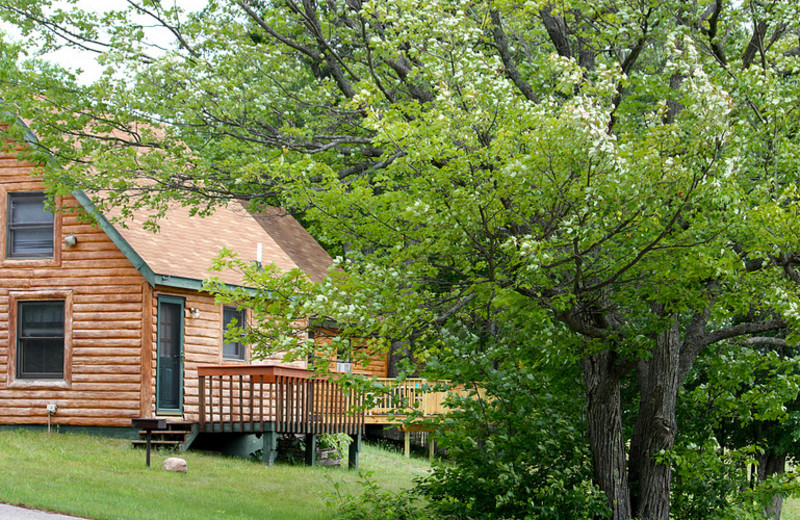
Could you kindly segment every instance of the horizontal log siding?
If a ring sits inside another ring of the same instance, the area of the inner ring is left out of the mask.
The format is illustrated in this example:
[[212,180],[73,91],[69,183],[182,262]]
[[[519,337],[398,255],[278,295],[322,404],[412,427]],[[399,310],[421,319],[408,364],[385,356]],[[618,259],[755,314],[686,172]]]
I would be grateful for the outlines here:
[[[141,392],[142,372],[142,312],[145,281],[113,243],[100,229],[82,222],[74,214],[57,214],[56,237],[56,256],[49,261],[5,261],[5,247],[0,253],[3,259],[0,263],[0,424],[47,424],[46,404],[55,403],[60,407],[52,419],[54,424],[93,426],[130,426],[130,419],[142,414]],[[36,293],[43,290],[72,292],[72,355],[71,378],[66,388],[43,385],[32,388],[9,386],[9,313],[16,310],[9,308],[9,296],[12,291]],[[10,191],[40,191],[43,185],[29,175],[32,168],[8,155],[0,155],[0,213],[5,227],[6,193]],[[63,246],[63,236],[74,233],[79,243],[73,247]],[[67,197],[61,204],[77,207],[77,201]],[[4,226],[0,232],[4,236]]]
[[354,363],[350,366],[353,373],[376,377],[379,378],[385,378],[388,374],[387,370],[388,366],[387,362],[388,354],[375,354],[370,357],[368,364],[364,366],[360,363]]
[[[351,371],[356,374],[371,376],[378,378],[386,378],[388,374],[388,353],[370,353],[368,364],[364,365],[363,362],[355,362],[351,363]],[[329,345],[332,337],[337,336],[339,331],[329,328],[321,327],[316,329],[318,333],[314,342],[318,345]],[[336,361],[334,358],[330,369],[335,372],[336,366]]]

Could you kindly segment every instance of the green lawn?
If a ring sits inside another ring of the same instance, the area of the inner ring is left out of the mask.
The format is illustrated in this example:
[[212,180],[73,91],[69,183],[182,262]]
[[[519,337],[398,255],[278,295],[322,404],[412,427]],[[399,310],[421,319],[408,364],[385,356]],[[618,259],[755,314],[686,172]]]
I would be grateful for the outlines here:
[[784,501],[781,517],[782,520],[800,520],[800,499],[791,499]]
[[[330,518],[332,513],[325,500],[333,490],[333,482],[341,482],[341,488],[350,492],[358,492],[358,472],[345,469],[280,465],[268,467],[258,463],[192,452],[177,455],[187,460],[189,473],[180,474],[163,471],[160,464],[172,453],[154,453],[151,468],[145,467],[145,451],[132,449],[127,441],[79,435],[52,434],[24,431],[1,431],[0,439],[0,501],[104,520],[199,519],[209,518],[298,520]],[[409,487],[413,478],[429,471],[428,463],[420,459],[407,460],[400,454],[365,445],[360,460],[362,471],[373,471],[373,477],[383,488],[393,490]]]

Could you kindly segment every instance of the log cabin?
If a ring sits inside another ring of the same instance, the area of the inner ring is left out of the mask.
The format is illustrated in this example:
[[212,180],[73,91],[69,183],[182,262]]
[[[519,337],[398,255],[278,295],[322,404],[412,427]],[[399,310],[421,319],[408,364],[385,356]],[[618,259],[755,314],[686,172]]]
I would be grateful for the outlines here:
[[[0,156],[0,383],[0,426],[38,425],[66,429],[96,429],[112,435],[131,435],[133,418],[165,418],[189,433],[180,443],[187,448],[202,426],[209,432],[245,433],[276,419],[274,414],[288,412],[275,404],[276,381],[290,381],[293,389],[309,376],[303,363],[294,363],[295,373],[277,370],[280,359],[254,360],[247,345],[224,340],[224,330],[234,319],[240,323],[247,320],[247,311],[216,304],[212,295],[201,290],[213,259],[223,247],[233,250],[243,259],[276,264],[282,271],[300,267],[312,280],[321,280],[332,260],[294,218],[277,208],[255,217],[235,203],[201,219],[180,206],[170,207],[156,234],[143,228],[135,218],[124,228],[98,212],[82,191],[52,202],[57,207],[72,207],[93,217],[94,223],[87,223],[74,212],[49,210],[41,179],[35,176],[35,165],[20,162],[11,152]],[[266,420],[262,409],[258,420],[254,419],[253,390],[260,383],[272,400]],[[385,378],[387,360],[377,358],[367,367],[345,367]],[[231,285],[242,285],[241,275],[230,270],[215,274]],[[312,432],[296,426],[298,433],[318,433],[337,430],[317,425]],[[362,426],[347,421],[346,433],[359,433]],[[249,398],[249,412],[243,411]]]

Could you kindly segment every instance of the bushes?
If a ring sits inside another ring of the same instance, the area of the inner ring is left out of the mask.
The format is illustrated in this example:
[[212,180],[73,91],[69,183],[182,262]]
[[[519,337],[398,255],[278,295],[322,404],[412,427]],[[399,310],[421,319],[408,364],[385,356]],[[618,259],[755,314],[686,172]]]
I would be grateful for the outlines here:
[[[565,518],[577,519],[603,517],[607,511],[607,500],[592,483],[588,453],[581,433],[574,423],[554,413],[549,414],[514,406],[515,402],[495,401],[482,410],[466,408],[439,437],[440,445],[447,448],[451,458],[436,465],[431,476],[420,483],[417,489],[430,500],[430,507],[442,516],[455,519],[525,519],[529,518],[558,520]],[[490,418],[489,427],[476,428],[479,415]]]
[[[444,517],[455,519],[583,519],[603,517],[608,513],[607,499],[592,483],[591,463],[582,416],[581,400],[583,392],[575,365],[564,364],[564,359],[540,360],[537,364],[514,362],[505,356],[493,357],[491,349],[471,352],[475,373],[456,374],[467,380],[482,380],[483,399],[465,397],[453,398],[454,412],[439,425],[436,442],[448,452],[448,459],[436,464],[431,475],[418,484],[417,490],[429,500],[431,510]],[[558,365],[557,370],[543,370],[543,366],[552,363]]]
[[371,477],[372,472],[360,473],[361,493],[354,495],[342,493],[338,482],[334,484],[334,490],[331,502],[336,509],[335,519],[340,520],[433,520],[429,513],[422,506],[418,496],[413,491],[405,490],[397,492],[382,491]]
[[357,496],[335,494],[339,520],[369,520],[378,519],[415,520],[424,518],[430,520],[535,519],[539,520],[594,519],[606,517],[609,511],[606,497],[592,484],[590,458],[579,416],[580,407],[568,397],[582,391],[580,385],[570,384],[569,392],[547,393],[554,388],[541,377],[531,379],[526,368],[518,366],[484,385],[490,399],[463,399],[453,404],[458,410],[445,418],[438,426],[436,437],[439,446],[447,450],[447,458],[435,463],[432,473],[419,481],[412,492],[384,493],[367,476],[362,478],[363,492]]

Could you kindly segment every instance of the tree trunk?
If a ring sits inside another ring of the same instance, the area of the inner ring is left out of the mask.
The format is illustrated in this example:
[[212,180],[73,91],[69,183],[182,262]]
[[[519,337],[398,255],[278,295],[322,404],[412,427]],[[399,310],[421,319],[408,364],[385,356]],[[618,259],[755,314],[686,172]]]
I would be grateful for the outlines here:
[[413,356],[411,346],[409,341],[392,341],[388,358],[387,367],[387,377],[392,378],[398,377],[400,370],[399,366],[402,360],[407,359],[411,360],[413,363]]
[[632,512],[639,520],[668,520],[670,508],[671,466],[655,462],[654,456],[662,450],[670,450],[673,446],[677,428],[676,421],[676,405],[679,383],[680,350],[681,342],[677,316],[672,316],[669,329],[659,335],[651,359],[640,361],[636,367],[640,393],[640,402],[631,442],[629,466],[629,477],[631,485]]
[[[761,483],[770,476],[785,473],[786,455],[776,455],[769,450],[759,457],[759,462],[757,470],[758,479]],[[775,520],[780,520],[783,501],[783,497],[779,495],[773,495],[771,503],[764,510],[765,517]]]
[[617,520],[631,519],[630,494],[627,475],[625,445],[622,428],[620,381],[614,370],[614,354],[609,352],[601,352],[590,356],[582,361],[582,365],[587,403],[588,433],[593,462],[594,481],[606,495],[613,510],[612,519]]

